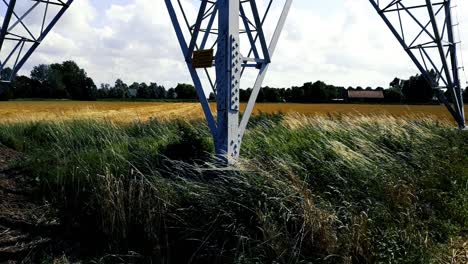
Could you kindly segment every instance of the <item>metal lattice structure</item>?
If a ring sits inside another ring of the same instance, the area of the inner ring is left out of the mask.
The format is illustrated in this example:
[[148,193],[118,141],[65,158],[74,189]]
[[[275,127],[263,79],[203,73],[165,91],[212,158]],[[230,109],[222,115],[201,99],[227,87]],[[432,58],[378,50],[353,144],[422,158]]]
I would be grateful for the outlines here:
[[[370,0],[371,3],[412,60],[425,78],[435,90],[440,101],[445,104],[461,129],[465,128],[465,117],[462,93],[462,89],[459,76],[459,68],[457,60],[457,43],[454,32],[454,25],[452,17],[452,0],[447,0]],[[446,96],[446,90],[449,96]]]
[[[282,0],[282,11],[277,21],[277,25],[269,43],[265,33],[264,24],[273,5],[281,1],[268,0],[263,12],[259,11],[259,6],[255,0],[225,0],[211,1],[207,0],[191,1],[192,7],[184,6],[180,0],[165,0],[166,5],[188,68],[192,78],[214,139],[215,148],[218,155],[229,161],[237,159],[240,152],[241,143],[258,95],[269,66],[293,0]],[[241,78],[247,69],[253,69],[257,71],[257,76],[250,99],[240,120],[240,90]],[[216,77],[206,68],[197,70],[194,61],[197,51],[216,48],[214,63]],[[217,108],[217,121],[211,110],[204,91],[200,75],[203,75],[215,95]],[[190,20],[187,14],[187,7],[196,10],[196,16]],[[194,2],[199,2],[198,6],[193,6]]]
[[[1,82],[10,82],[42,42],[56,24],[74,0],[2,0],[4,4],[0,3],[0,12],[4,14],[2,26],[0,30],[0,70],[2,77]],[[12,71],[4,72],[8,67]]]

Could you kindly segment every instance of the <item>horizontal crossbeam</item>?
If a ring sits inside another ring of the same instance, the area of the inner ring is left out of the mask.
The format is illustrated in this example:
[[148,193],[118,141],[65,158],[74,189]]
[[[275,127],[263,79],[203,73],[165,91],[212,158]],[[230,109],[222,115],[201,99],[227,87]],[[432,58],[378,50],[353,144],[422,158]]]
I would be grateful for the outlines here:
[[[445,104],[460,128],[465,128],[465,117],[461,86],[458,72],[459,70],[457,59],[457,43],[454,38],[453,29],[451,0],[447,0],[434,2],[430,0],[424,0],[423,3],[415,5],[414,1],[404,0],[391,0],[384,1],[380,0],[369,0],[370,2],[424,77],[433,88],[440,101]],[[411,28],[419,29],[409,38]],[[448,99],[445,95],[443,90],[447,90],[450,96]],[[434,72],[435,76],[431,73]]]
[[[65,1],[59,0],[54,1],[50,0],[33,0],[29,8],[21,13],[17,10],[16,0],[2,0],[6,8],[6,12],[3,21],[2,27],[0,31],[0,54],[1,58],[0,65],[0,72],[4,72],[8,68],[10,74],[1,74],[2,78],[0,81],[5,82],[11,82],[30,57],[50,32],[66,11],[73,2],[73,0],[69,0]],[[42,22],[38,25],[31,25],[25,20],[34,15],[40,15]],[[37,34],[33,34],[33,27],[39,26],[40,30]],[[51,6],[55,7],[54,11],[51,10]]]

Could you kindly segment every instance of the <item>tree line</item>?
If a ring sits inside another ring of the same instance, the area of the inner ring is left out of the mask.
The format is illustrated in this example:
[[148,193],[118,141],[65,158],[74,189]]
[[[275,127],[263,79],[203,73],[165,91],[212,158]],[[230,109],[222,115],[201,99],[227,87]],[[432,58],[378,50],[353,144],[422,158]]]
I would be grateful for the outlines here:
[[[79,67],[75,61],[66,61],[60,64],[56,63],[48,65],[42,64],[34,67],[29,76],[18,76],[9,87],[2,87],[2,99],[29,98],[45,98],[83,100],[116,99],[120,100],[129,99],[183,100],[197,100],[197,94],[195,88],[189,84],[179,84],[175,87],[167,89],[163,86],[156,83],[135,82],[129,85],[118,78],[113,85],[102,83],[98,89],[92,78],[88,76],[85,70]],[[262,102],[320,103],[343,101],[351,101],[348,97],[348,91],[382,91],[385,97],[378,102],[389,103],[429,103],[434,102],[434,91],[421,75],[415,75],[406,80],[395,78],[386,89],[382,87],[373,88],[369,87],[345,87],[330,85],[320,81],[305,83],[301,86],[294,86],[289,88],[263,87],[260,92],[257,101]],[[245,102],[249,100],[252,89],[240,90],[240,100]],[[11,73],[11,69],[4,69],[1,73],[4,79]],[[468,86],[463,93],[464,100],[468,102]],[[213,100],[215,96],[211,93],[209,99]]]
[[[2,99],[29,98],[44,98],[63,99],[86,100],[96,100],[97,88],[92,78],[88,76],[85,70],[81,68],[73,61],[66,61],[60,64],[57,63],[48,65],[42,64],[34,67],[29,76],[19,76],[15,78],[11,85],[3,84],[2,91]],[[11,69],[7,68],[1,71],[2,79],[6,79],[11,73]]]
[[[1,84],[1,97],[3,100],[8,99],[31,98],[53,99],[89,100],[108,99],[140,99],[197,100],[197,94],[193,86],[188,84],[179,84],[173,88],[167,89],[163,86],[153,82],[149,84],[135,82],[129,85],[120,79],[117,79],[113,85],[107,84],[102,84],[98,88],[92,78],[88,76],[85,70],[79,67],[77,63],[73,61],[66,61],[60,64],[57,63],[48,65],[42,64],[34,67],[28,76],[19,76],[12,81],[11,84]],[[11,69],[7,68],[0,72],[3,80],[8,79],[11,74]]]

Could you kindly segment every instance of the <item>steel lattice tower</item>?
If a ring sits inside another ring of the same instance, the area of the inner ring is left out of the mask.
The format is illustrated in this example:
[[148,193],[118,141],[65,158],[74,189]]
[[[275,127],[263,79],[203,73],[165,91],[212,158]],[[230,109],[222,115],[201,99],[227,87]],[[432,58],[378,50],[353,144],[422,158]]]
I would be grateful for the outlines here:
[[[2,82],[10,82],[42,42],[66,11],[74,0],[3,0],[3,4],[0,2],[0,10],[4,15],[0,31],[0,69]],[[12,71],[5,71],[8,67]]]
[[[188,68],[194,83],[210,129],[214,139],[216,153],[228,161],[232,161],[238,158],[243,137],[257,98],[291,6],[293,0],[282,0],[283,8],[269,44],[264,29],[264,24],[273,4],[280,1],[269,0],[262,15],[255,0],[219,0],[215,1],[201,0],[199,6],[195,7],[197,11],[196,19],[192,21],[188,18],[186,8],[179,0],[165,0],[166,5]],[[247,68],[257,69],[257,77],[247,106],[240,121],[240,86],[241,78]],[[217,117],[216,121],[208,103],[200,78],[200,74],[205,74],[216,97]],[[214,65],[216,78],[212,77],[208,69]],[[216,50],[214,58],[209,54],[216,46]],[[185,35],[181,23],[186,25]],[[210,37],[212,44],[207,48]],[[241,44],[241,34],[244,38]]]
[[461,129],[465,129],[465,119],[464,106],[462,94],[462,89],[459,76],[459,68],[457,60],[457,43],[454,33],[454,24],[452,18],[452,0],[440,0],[436,1],[428,0],[370,0],[370,2],[394,35],[425,78],[435,90],[438,98],[446,106]]

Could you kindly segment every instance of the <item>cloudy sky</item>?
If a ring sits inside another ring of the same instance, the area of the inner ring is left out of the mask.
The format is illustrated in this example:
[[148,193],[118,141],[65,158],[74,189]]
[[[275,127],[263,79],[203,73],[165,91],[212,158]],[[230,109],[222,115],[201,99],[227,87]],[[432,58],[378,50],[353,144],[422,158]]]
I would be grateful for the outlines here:
[[[270,71],[264,84],[281,87],[301,84],[308,81],[322,80],[331,84],[347,86],[387,86],[394,76],[406,77],[415,74],[417,70],[386,27],[367,0],[295,0]],[[135,81],[156,82],[170,87],[179,82],[190,82],[176,38],[169,21],[163,0],[76,0],[68,12],[27,64],[22,73],[27,73],[33,65],[71,60],[77,61],[98,84],[104,82],[113,83],[117,77],[128,83]],[[468,16],[460,17],[461,29],[468,39]],[[468,1],[458,0],[458,10],[462,13],[468,11]],[[468,56],[467,43],[464,48],[464,55]],[[243,86],[252,86],[249,82]]]

